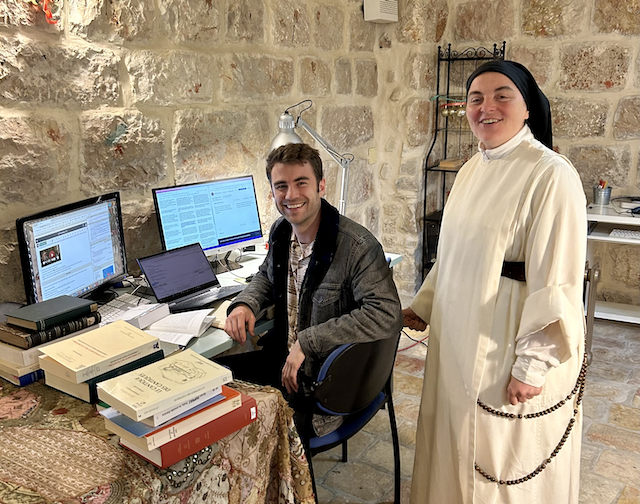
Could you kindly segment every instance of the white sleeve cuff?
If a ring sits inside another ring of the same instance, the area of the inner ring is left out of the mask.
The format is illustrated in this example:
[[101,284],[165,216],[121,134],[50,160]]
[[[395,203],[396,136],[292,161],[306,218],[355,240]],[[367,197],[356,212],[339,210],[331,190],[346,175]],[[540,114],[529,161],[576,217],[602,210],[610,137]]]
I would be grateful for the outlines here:
[[512,368],[512,376],[518,380],[533,387],[540,387],[544,385],[546,373],[552,366],[546,362],[542,361],[530,356],[518,356]]

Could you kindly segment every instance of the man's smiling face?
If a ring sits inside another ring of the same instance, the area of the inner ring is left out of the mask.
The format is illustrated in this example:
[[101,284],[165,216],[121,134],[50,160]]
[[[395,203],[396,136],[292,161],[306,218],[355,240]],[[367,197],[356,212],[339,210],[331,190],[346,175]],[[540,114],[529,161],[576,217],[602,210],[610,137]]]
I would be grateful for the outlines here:
[[277,209],[293,227],[296,234],[303,233],[312,226],[318,224],[320,217],[321,199],[325,192],[325,180],[317,180],[312,167],[307,161],[302,164],[292,164],[276,163],[271,173],[271,182],[272,190]]

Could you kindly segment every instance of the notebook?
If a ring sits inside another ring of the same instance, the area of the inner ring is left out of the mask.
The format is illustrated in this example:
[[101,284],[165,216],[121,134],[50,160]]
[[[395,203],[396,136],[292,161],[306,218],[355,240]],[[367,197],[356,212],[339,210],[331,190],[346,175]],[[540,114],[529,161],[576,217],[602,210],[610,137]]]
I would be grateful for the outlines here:
[[166,251],[150,256],[138,259],[138,263],[159,303],[167,303],[171,312],[174,313],[202,308],[206,307],[214,301],[235,295],[245,287],[241,284],[227,287],[222,287],[215,274],[213,269],[199,243]]

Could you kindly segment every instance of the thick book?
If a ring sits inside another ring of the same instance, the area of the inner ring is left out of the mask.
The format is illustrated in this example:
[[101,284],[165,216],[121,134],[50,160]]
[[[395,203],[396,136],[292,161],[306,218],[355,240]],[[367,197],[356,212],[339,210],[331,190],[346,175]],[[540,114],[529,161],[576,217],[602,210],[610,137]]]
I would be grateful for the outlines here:
[[83,382],[157,351],[160,347],[159,340],[143,331],[125,322],[120,320],[59,342],[53,343],[42,348],[43,355],[39,357],[40,361],[40,367],[46,371],[76,383]]
[[136,421],[141,420],[183,402],[208,390],[230,382],[233,378],[230,370],[200,355],[192,350],[189,349],[172,354],[161,361],[122,375],[117,378],[101,382],[98,386],[98,398]]
[[240,407],[184,435],[150,451],[145,450],[124,438],[120,438],[120,444],[156,466],[164,469],[188,457],[245,427],[257,419],[257,404],[253,397],[241,393],[242,403]]
[[[42,353],[42,348],[47,345],[51,344],[53,342],[44,343],[40,345],[27,349],[20,348],[0,341],[0,354],[2,359],[19,366],[25,366],[36,363],[39,363],[39,357]],[[76,332],[62,337],[57,340],[52,340],[55,342],[64,340],[81,333],[93,329],[89,327]]]
[[[166,317],[170,314],[169,305],[166,303],[157,303],[153,304],[142,305],[127,312],[124,319],[129,323],[140,329],[144,329],[150,325]],[[133,315],[133,317],[129,317],[126,315]]]
[[149,426],[141,422],[137,422],[119,412],[112,407],[99,412],[105,418],[105,428],[125,439],[136,446],[145,450],[151,450],[161,446],[206,424],[240,407],[242,401],[238,391],[225,386],[221,394],[186,412],[175,419],[157,427]]
[[30,364],[26,366],[20,366],[10,362],[0,359],[0,370],[4,371],[5,373],[9,373],[18,376],[22,376],[30,373],[39,369],[39,363]]
[[18,386],[25,386],[44,378],[43,370],[39,369],[22,376],[17,376],[0,370],[0,377]]
[[127,372],[131,371],[160,360],[164,359],[164,353],[161,349],[142,357],[124,365],[81,383],[74,383],[56,375],[45,371],[45,384],[75,397],[86,402],[93,403],[99,402],[97,394],[97,383],[119,376]]
[[33,330],[44,330],[67,321],[81,317],[96,312],[98,308],[97,303],[86,299],[64,295],[37,303],[27,305],[7,313],[7,323]]
[[198,406],[216,396],[220,395],[222,391],[222,386],[221,386],[205,391],[201,394],[189,399],[166,410],[161,411],[140,421],[150,426],[159,426],[166,422],[167,422],[176,418],[180,415]]
[[95,312],[88,315],[84,316],[55,325],[47,329],[38,331],[28,330],[5,323],[0,323],[0,341],[19,347],[23,349],[28,349],[60,338],[67,335],[95,325],[99,324],[101,320],[101,316],[99,312]]

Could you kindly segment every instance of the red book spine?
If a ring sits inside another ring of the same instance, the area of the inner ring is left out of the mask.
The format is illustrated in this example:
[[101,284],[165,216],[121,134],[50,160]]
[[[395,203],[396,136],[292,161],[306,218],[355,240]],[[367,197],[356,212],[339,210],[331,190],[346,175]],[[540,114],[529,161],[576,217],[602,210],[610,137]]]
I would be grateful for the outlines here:
[[153,453],[160,454],[161,464],[159,465],[149,458],[145,457],[145,451],[135,446],[124,446],[128,449],[157,466],[164,469],[194,454],[204,448],[237,431],[256,420],[257,416],[257,405],[253,397],[241,393],[242,403],[240,407],[190,432],[155,449]]

